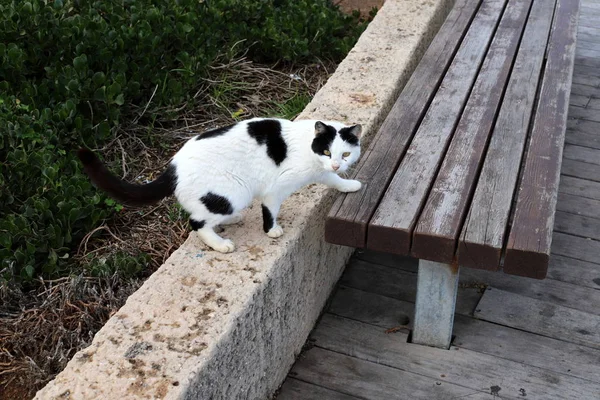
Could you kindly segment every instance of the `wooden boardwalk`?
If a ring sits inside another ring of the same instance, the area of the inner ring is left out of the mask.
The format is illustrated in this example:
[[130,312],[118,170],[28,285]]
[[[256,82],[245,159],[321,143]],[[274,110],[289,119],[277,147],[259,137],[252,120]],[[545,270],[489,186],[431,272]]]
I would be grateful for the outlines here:
[[600,400],[600,23],[600,0],[582,0],[574,75],[550,266],[547,279],[540,281],[497,273],[462,268],[460,289],[456,312],[453,345],[448,351],[411,344],[409,335],[415,299],[417,260],[367,252],[357,252],[349,264],[328,307],[280,391],[279,400],[320,399],[561,399]]

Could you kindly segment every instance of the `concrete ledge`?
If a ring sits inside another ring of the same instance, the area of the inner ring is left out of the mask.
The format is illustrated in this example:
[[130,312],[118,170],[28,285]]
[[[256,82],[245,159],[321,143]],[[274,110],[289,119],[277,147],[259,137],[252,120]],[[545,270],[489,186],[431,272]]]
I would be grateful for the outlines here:
[[[262,234],[260,208],[256,205],[246,212],[242,225],[227,228],[225,235],[236,242],[237,252],[225,255],[208,251],[193,234],[105,325],[96,335],[90,347],[78,352],[59,376],[36,394],[38,399],[268,399],[284,379],[306,339],[353,250],[323,242],[324,219],[336,194],[314,184],[293,195],[282,207],[281,222],[285,232],[283,237],[273,240]],[[379,127],[407,79],[453,4],[453,0],[387,0],[384,6],[330,80],[317,94],[300,117],[344,120],[363,124],[366,142]]]

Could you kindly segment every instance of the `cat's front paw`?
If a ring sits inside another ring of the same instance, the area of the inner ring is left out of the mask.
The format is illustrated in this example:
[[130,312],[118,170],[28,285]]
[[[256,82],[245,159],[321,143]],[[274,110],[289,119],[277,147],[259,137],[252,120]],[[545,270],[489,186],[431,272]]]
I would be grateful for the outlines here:
[[342,192],[355,192],[361,189],[362,185],[358,180],[344,180],[343,184],[338,187],[337,189]]
[[214,250],[218,251],[222,253],[229,253],[234,251],[235,247],[234,243],[230,240],[228,239],[224,239],[223,241],[218,244],[214,246],[212,246]]
[[283,230],[281,226],[277,225],[273,227],[267,232],[267,235],[272,238],[277,238],[283,235]]

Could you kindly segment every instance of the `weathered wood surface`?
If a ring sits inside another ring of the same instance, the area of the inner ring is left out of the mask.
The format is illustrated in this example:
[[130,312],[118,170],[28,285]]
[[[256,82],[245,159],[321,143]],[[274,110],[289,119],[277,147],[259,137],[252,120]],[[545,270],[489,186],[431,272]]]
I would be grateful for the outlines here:
[[569,214],[559,211],[557,211],[555,221],[555,231],[577,236],[588,239],[592,239],[600,241],[600,219],[592,218],[584,216]]
[[375,360],[351,357],[338,351],[332,351],[319,347],[315,347],[306,352],[293,367],[291,374],[299,379],[312,382],[320,386],[344,393],[351,393],[360,398],[376,400],[383,399],[399,399],[418,398],[437,400],[444,400],[468,396],[469,399],[492,399],[492,397],[479,389],[466,388],[459,385],[447,382],[442,382],[438,379],[406,371],[388,366]]
[[293,378],[288,378],[282,386],[277,397],[278,400],[356,400],[361,398],[338,392]]
[[[411,252],[414,257],[444,263],[451,263],[454,259],[457,241],[467,209],[485,153],[488,141],[504,92],[532,2],[531,0],[512,0],[509,1],[472,90],[434,183],[431,189],[414,231]],[[552,2],[542,2],[551,5],[545,7],[547,11],[546,22],[550,26]],[[534,29],[524,34],[525,41],[536,38],[537,33]],[[540,69],[545,44],[540,44],[538,48]],[[504,99],[509,105],[517,100],[509,97]],[[535,7],[534,12],[544,7]],[[543,36],[547,37],[547,33],[542,32]],[[532,74],[530,67],[528,73]]]
[[416,129],[432,99],[445,71],[452,60],[481,1],[458,0],[418,65],[373,141],[359,162],[355,178],[364,183],[361,191],[339,196],[330,211],[326,223],[325,238],[328,242],[356,247],[365,247],[367,230],[367,225],[375,210]]
[[535,1],[531,14],[515,64],[502,106],[473,197],[462,231],[458,251],[458,262],[464,266],[494,270],[498,269],[502,250],[504,243],[512,200],[514,194],[535,100],[553,16],[555,1],[540,2]]
[[598,165],[600,165],[600,150],[586,147],[567,144],[564,149],[564,157],[569,159],[583,162]]
[[569,176],[573,177],[582,178],[588,180],[596,181],[600,182],[600,165],[576,161],[564,158],[561,169],[561,173],[565,176]]
[[[583,346],[550,338],[543,337],[527,332],[471,318],[457,313],[455,320],[455,335],[454,346],[471,350],[547,369],[556,372],[587,379],[600,384],[600,365],[597,361],[600,356],[600,351]],[[414,304],[373,293],[345,288],[334,295],[332,305],[328,312],[335,315],[377,326],[384,332],[394,328],[399,332],[408,333],[410,326],[405,328],[396,320],[397,310],[412,316]],[[535,282],[526,280],[520,279],[526,282]],[[334,304],[343,308],[334,307]]]
[[578,119],[596,122],[600,122],[600,114],[597,110],[589,108],[573,107],[569,107],[569,115],[574,118],[578,118]]
[[567,176],[563,176],[560,181],[559,192],[564,193],[570,194],[582,197],[596,200],[600,200],[600,182],[591,181],[579,178]]
[[559,211],[564,211],[572,214],[592,217],[593,218],[600,219],[600,201],[566,193],[559,192],[558,196],[557,209]]
[[553,236],[553,242],[552,250],[553,254],[563,255],[575,259],[585,261],[597,264],[600,262],[600,242],[592,239],[579,237],[558,232],[555,232]]
[[511,327],[589,347],[600,350],[600,316],[519,295],[494,288],[488,288],[479,303],[475,312],[476,318],[502,325]]
[[600,135],[597,133],[600,132],[600,123],[596,123],[594,122],[577,120],[578,123],[568,123],[568,130],[566,136],[566,141],[567,143],[579,145],[597,149],[600,149]]
[[504,260],[504,272],[512,274],[543,279],[546,275],[549,258],[560,173],[570,90],[573,71],[573,58],[576,42],[576,29],[579,10],[579,0],[558,0],[549,44],[546,67],[524,167],[522,179],[518,193]]
[[367,247],[376,250],[405,254],[409,253],[412,232],[419,214],[453,132],[473,85],[505,5],[506,0],[488,0],[483,2],[468,31],[433,100],[388,188],[375,212],[368,228]]
[[[415,273],[407,272],[397,268],[392,268],[370,264],[353,260],[348,266],[345,273],[340,280],[340,285],[365,291],[376,289],[377,293],[393,298],[414,303],[416,296],[416,290],[417,276]],[[467,315],[471,315],[482,295],[478,287],[471,287],[469,288],[459,288],[456,307],[456,313]]]
[[506,359],[550,370],[557,373],[583,378],[596,383],[600,383],[600,350],[595,349],[507,327],[500,325],[462,316],[456,316],[455,323],[455,346]]
[[[470,389],[475,393],[484,390],[491,395],[494,391],[502,398],[521,398],[523,393],[520,389],[525,389],[528,398],[543,399],[593,399],[600,391],[600,384],[537,367],[453,346],[449,351],[407,343],[407,334],[401,331],[389,335],[379,327],[343,318],[325,315],[311,337],[316,346],[350,356],[354,358],[408,371],[418,376],[431,377],[443,385],[452,384]],[[429,387],[430,393],[421,391],[405,398],[418,399],[430,399],[435,392]],[[323,375],[328,374],[324,368],[318,371]],[[363,380],[375,379],[372,374]],[[327,372],[331,375],[334,363]],[[320,377],[322,382],[327,378]],[[341,363],[340,368],[346,368]]]
[[[578,260],[552,253],[550,264],[547,278],[575,284],[581,286],[588,287],[596,289],[600,289],[600,268],[599,264]],[[600,207],[596,210],[600,211]]]

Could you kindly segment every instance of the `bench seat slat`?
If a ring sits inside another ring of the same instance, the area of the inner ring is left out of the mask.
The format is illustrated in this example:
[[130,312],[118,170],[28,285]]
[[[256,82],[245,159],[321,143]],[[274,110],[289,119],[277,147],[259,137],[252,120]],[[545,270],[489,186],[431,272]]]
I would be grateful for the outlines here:
[[443,76],[459,46],[479,6],[480,1],[458,0],[430,45],[374,139],[358,164],[355,178],[363,183],[363,189],[359,192],[339,196],[329,213],[326,223],[325,238],[327,242],[355,247],[365,247],[366,241],[367,225],[377,206],[419,123],[439,85]]
[[511,204],[517,182],[521,161],[543,64],[555,5],[555,1],[544,1],[536,0],[532,8],[526,29],[518,52],[505,95],[495,126],[468,215],[463,226],[458,251],[458,264],[468,267],[498,270],[501,254],[508,222]]
[[414,232],[411,253],[415,257],[443,263],[450,263],[454,260],[456,244],[469,203],[485,153],[486,148],[507,82],[533,0],[509,0],[506,9],[464,110],[434,184],[431,190]]
[[517,196],[515,210],[505,256],[504,269],[506,273],[543,279],[547,272],[553,229],[563,147],[564,143],[570,90],[573,70],[579,8],[579,0],[558,0],[549,46],[548,57],[528,151],[526,157],[521,184]]
[[486,0],[482,4],[459,50],[447,72],[438,91],[387,190],[368,227],[367,248],[401,254],[409,254],[412,231],[427,194],[475,80],[478,71],[482,63],[505,6],[507,0]]

